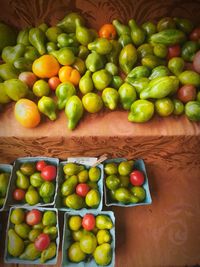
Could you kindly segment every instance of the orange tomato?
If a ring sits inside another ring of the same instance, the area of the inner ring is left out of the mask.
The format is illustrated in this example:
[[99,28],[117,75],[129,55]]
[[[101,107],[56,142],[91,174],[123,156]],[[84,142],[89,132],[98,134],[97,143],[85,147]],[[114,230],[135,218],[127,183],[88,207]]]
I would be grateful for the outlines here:
[[22,98],[16,102],[14,110],[14,114],[17,121],[24,127],[29,128],[33,128],[37,126],[40,122],[41,118],[37,105],[32,101],[28,99]]
[[59,73],[58,75],[61,82],[65,82],[68,81],[75,85],[76,87],[79,83],[79,81],[81,77],[80,73],[75,69],[70,66],[64,66],[60,68]]
[[54,90],[55,91],[57,87],[61,82],[59,78],[56,76],[49,78],[48,82],[49,86],[51,89],[52,90]]
[[50,55],[43,55],[34,61],[32,66],[32,70],[35,75],[41,78],[49,78],[57,75],[60,68],[60,66],[57,60],[54,56]]
[[99,36],[102,38],[105,38],[109,40],[115,39],[117,32],[116,34],[116,30],[115,27],[111,24],[105,24],[100,28],[99,32]]

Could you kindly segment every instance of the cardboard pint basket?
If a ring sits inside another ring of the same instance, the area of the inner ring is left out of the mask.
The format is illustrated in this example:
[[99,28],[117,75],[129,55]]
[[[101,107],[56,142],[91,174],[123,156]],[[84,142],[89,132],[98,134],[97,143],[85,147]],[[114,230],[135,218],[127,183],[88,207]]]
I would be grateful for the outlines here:
[[6,209],[8,208],[6,204],[9,192],[11,177],[12,170],[13,166],[9,164],[0,164],[0,173],[9,173],[9,180],[7,185],[6,194],[4,198],[4,201],[2,206],[0,206],[0,212],[4,210],[8,210]]
[[64,174],[63,168],[65,165],[66,164],[70,162],[76,163],[82,165],[84,165],[86,170],[88,170],[97,160],[97,158],[87,157],[80,157],[78,158],[68,158],[67,161],[61,161],[59,165],[58,174],[58,189],[56,198],[56,202],[55,207],[59,209],[57,210],[64,211],[71,211],[79,213],[81,211],[88,211],[92,212],[96,211],[100,211],[102,210],[103,200],[103,176],[104,178],[103,166],[102,164],[98,164],[97,166],[100,170],[100,177],[98,181],[97,180],[97,185],[100,196],[100,201],[97,207],[96,208],[90,207],[86,207],[79,209],[76,210],[68,207],[63,204],[62,196],[61,192],[61,188],[64,181],[66,181]]
[[[24,201],[18,201],[13,199],[13,193],[16,188],[16,183],[17,175],[16,173],[19,169],[21,164],[24,163],[35,163],[35,164],[39,161],[43,160],[49,165],[53,165],[56,167],[57,171],[56,178],[52,181],[54,185],[54,194],[52,198],[51,196],[51,201],[47,203],[44,202],[41,196],[38,203],[32,206],[53,207],[55,203],[56,194],[58,185],[58,169],[59,159],[57,158],[45,157],[41,157],[37,156],[39,157],[25,157],[16,159],[14,163],[11,178],[10,187],[7,201],[6,205],[9,206],[21,206],[21,205],[29,207],[31,206],[23,200]],[[36,189],[38,193],[39,191],[39,187],[35,188]],[[27,176],[29,180],[30,182],[30,177],[28,176]]]
[[[14,264],[13,263],[17,264],[40,265],[56,265],[58,257],[59,244],[60,240],[59,231],[59,226],[58,213],[57,209],[53,208],[35,207],[35,208],[43,213],[47,211],[51,211],[55,212],[57,223],[56,221],[57,235],[56,240],[54,240],[52,241],[56,243],[56,255],[52,258],[43,263],[40,262],[40,257],[34,260],[27,260],[21,259],[18,257],[14,257],[9,254],[8,249],[8,232],[10,228],[14,229],[14,225],[10,220],[11,212],[17,208],[23,209],[26,212],[33,210],[31,207],[29,207],[23,206],[19,207],[13,206],[15,207],[11,207],[10,210],[8,219],[7,232],[5,244],[4,263]],[[17,242],[16,246],[20,245]]]
[[[90,257],[90,261],[82,261],[78,263],[73,262],[69,260],[68,254],[68,250],[70,245],[72,242],[71,232],[68,226],[68,221],[70,216],[77,215],[77,213],[71,212],[66,212],[64,215],[64,230],[63,234],[62,251],[62,267],[96,267],[100,266],[95,262],[94,257]],[[93,212],[85,211],[80,211],[79,215],[82,217],[86,214],[88,213],[92,214],[96,217],[98,215],[104,215],[108,216],[112,220],[113,226],[109,231],[110,231],[111,239],[111,243],[110,243],[112,251],[112,258],[110,262],[107,266],[108,267],[114,267],[115,265],[115,217],[113,212],[111,211],[102,211],[98,212],[98,211]]]
[[[145,177],[145,181],[143,185],[141,186],[144,188],[146,195],[145,199],[143,201],[136,203],[130,203],[124,204],[126,203],[119,202],[112,200],[109,196],[109,190],[106,185],[106,176],[105,174],[104,181],[104,187],[105,205],[108,206],[113,206],[128,207],[132,207],[142,205],[148,205],[152,203],[152,200],[149,188],[148,178],[144,161],[141,159],[135,159],[134,162],[133,169],[136,170],[142,171]],[[118,164],[123,161],[127,161],[127,159],[123,158],[117,158],[113,159],[109,159],[105,161],[104,162],[104,167],[106,163],[110,163],[114,162]]]

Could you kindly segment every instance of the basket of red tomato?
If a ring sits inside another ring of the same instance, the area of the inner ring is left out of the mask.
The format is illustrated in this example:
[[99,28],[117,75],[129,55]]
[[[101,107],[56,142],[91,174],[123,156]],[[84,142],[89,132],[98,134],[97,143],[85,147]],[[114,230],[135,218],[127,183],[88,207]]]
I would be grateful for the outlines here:
[[55,200],[57,189],[57,172],[59,161],[57,158],[43,157],[26,157],[22,158],[19,158],[14,162],[13,169],[11,176],[11,180],[9,194],[8,198],[7,205],[11,206],[16,205],[45,206],[52,206],[55,204]]
[[128,160],[121,158],[114,159],[109,159],[104,162],[104,173],[105,175],[104,180],[105,202],[106,206],[111,206],[113,205],[127,207],[151,204],[152,201],[150,193],[148,179],[144,161],[142,159],[132,160]]

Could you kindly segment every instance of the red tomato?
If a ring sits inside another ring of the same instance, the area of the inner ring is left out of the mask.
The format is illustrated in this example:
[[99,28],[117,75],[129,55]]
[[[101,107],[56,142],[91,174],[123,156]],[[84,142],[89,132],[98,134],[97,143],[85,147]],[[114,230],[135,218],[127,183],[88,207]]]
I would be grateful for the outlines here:
[[200,27],[198,27],[194,29],[193,30],[190,34],[189,39],[193,41],[197,41],[200,40]]
[[43,160],[39,161],[38,161],[36,165],[36,169],[39,171],[43,171],[41,170],[48,164]]
[[193,66],[195,71],[199,73],[200,73],[200,51],[198,51],[195,55],[193,59]]
[[94,229],[95,227],[96,222],[95,217],[93,214],[85,214],[82,220],[82,226],[84,229],[89,231]]
[[13,194],[13,198],[18,201],[20,201],[24,199],[26,191],[22,189],[17,188],[17,189],[14,190]]
[[42,251],[48,248],[48,247],[50,243],[50,238],[48,234],[43,233],[39,235],[36,239],[34,243],[35,247],[38,251]]
[[41,174],[42,178],[47,181],[51,181],[55,179],[56,177],[56,167],[52,165],[47,165],[42,169]]
[[51,89],[51,90],[55,91],[57,87],[61,82],[59,78],[56,76],[52,76],[54,77],[49,78],[48,82],[49,86]]
[[34,210],[29,211],[26,216],[26,222],[27,224],[32,226],[37,224],[41,222],[42,218],[42,212],[36,209],[32,209]]
[[76,187],[76,193],[81,196],[84,197],[86,196],[90,189],[90,187],[85,183],[79,183]]
[[181,49],[180,45],[176,44],[178,45],[169,46],[168,48],[168,52],[167,57],[168,60],[174,57],[179,57],[181,53]]
[[184,103],[188,103],[186,102],[192,101],[196,99],[197,91],[196,93],[196,88],[192,85],[186,85],[182,86],[182,87],[178,89],[177,94],[177,98],[183,102]]
[[145,180],[145,178],[143,172],[139,171],[140,170],[137,170],[133,171],[130,175],[130,180],[131,184],[135,186],[139,186],[143,185],[143,184]]

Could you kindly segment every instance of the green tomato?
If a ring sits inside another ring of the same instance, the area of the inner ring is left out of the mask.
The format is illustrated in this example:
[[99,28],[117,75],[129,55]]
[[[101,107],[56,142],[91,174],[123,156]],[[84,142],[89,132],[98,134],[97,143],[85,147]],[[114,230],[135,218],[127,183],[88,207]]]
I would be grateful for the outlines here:
[[175,115],[179,115],[183,114],[184,110],[184,104],[178,99],[173,99],[174,109],[173,114]]
[[171,99],[166,97],[166,98],[159,99],[155,101],[155,107],[157,114],[158,114],[163,117],[169,116],[169,115],[173,113],[174,109],[174,105]]

